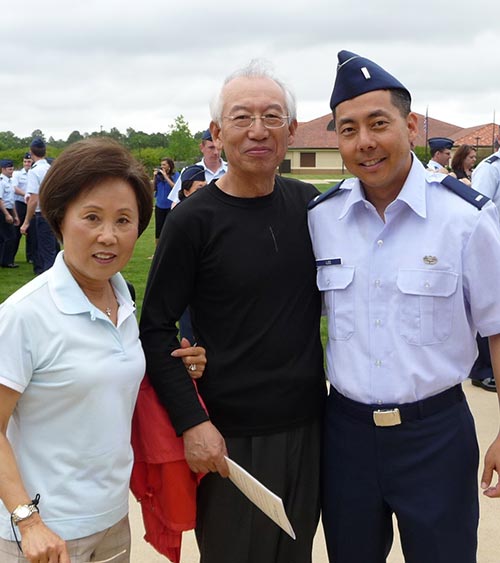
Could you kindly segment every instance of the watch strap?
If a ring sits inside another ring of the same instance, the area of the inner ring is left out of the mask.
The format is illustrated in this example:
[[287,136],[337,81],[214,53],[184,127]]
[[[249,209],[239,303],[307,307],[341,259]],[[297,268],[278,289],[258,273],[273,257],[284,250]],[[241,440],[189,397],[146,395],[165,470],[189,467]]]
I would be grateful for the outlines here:
[[[40,496],[38,493],[35,498],[28,504],[22,505],[18,505],[11,514],[11,521],[16,525],[20,522],[30,517],[35,513],[39,513],[38,505],[39,503]],[[26,508],[29,512],[24,516],[19,516],[17,513],[20,508]]]

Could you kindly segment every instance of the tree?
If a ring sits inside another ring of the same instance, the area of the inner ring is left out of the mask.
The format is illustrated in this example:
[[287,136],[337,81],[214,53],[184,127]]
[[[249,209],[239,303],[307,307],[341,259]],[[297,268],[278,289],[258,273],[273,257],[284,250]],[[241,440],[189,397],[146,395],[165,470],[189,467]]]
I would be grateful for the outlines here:
[[84,139],[84,136],[77,130],[73,130],[68,137],[66,142],[68,145],[73,143]]
[[31,134],[31,139],[36,138],[34,137],[40,138],[45,141],[45,137],[43,133],[40,129],[35,129]]
[[21,140],[15,136],[13,132],[9,131],[0,132],[0,150],[15,148],[21,145]]
[[125,135],[122,134],[116,127],[112,127],[109,133],[109,137],[110,137],[119,142],[124,143],[125,139]]
[[198,142],[194,138],[190,131],[189,126],[182,115],[176,117],[174,125],[170,126],[169,144],[168,147],[169,156],[176,161],[193,161],[199,154]]

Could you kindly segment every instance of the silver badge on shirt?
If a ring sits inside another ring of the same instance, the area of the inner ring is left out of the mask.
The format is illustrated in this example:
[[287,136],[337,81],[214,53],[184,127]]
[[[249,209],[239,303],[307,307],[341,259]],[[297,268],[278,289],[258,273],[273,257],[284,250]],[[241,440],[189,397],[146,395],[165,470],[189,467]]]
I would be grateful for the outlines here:
[[433,265],[437,264],[438,260],[436,256],[427,255],[423,257],[423,259],[424,263],[428,265]]

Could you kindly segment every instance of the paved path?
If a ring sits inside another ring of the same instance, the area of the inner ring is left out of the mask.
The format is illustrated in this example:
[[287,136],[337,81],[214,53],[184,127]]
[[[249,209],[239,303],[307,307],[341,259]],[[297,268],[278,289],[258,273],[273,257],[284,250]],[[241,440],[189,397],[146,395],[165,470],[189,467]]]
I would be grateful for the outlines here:
[[[468,380],[463,386],[475,418],[482,455],[495,436],[499,426],[499,407],[495,394],[472,386]],[[478,563],[500,563],[500,499],[491,500],[481,495],[481,518],[479,532],[479,542]],[[159,554],[148,544],[142,538],[144,533],[140,513],[140,508],[136,501],[131,496],[131,519],[133,547],[131,559],[132,563],[168,563],[167,559]],[[198,552],[193,533],[184,533],[181,563],[198,563]],[[313,559],[313,563],[328,563],[325,546],[321,529],[319,529],[315,540]],[[396,537],[392,551],[386,563],[404,563],[398,537]]]

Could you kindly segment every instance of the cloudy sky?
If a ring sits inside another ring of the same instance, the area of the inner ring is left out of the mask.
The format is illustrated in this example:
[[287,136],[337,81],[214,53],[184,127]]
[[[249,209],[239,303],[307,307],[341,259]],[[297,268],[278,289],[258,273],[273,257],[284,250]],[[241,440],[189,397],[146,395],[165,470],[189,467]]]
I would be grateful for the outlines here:
[[116,127],[125,133],[128,127],[148,132],[167,131],[177,115],[184,115],[193,133],[209,126],[208,102],[225,76],[254,58],[264,58],[271,62],[277,74],[291,86],[297,96],[299,121],[310,120],[328,113],[338,51],[344,48],[372,59],[397,76],[413,94],[413,109],[424,114],[428,106],[429,116],[466,127],[494,121],[500,123],[500,30],[497,7],[491,1],[477,0],[471,3],[449,1],[357,0],[133,0],[34,1],[3,0],[0,39],[0,132],[9,130],[20,136],[27,136],[35,129],[41,129],[47,137],[66,139],[74,129],[83,133]]

